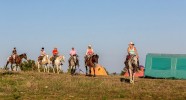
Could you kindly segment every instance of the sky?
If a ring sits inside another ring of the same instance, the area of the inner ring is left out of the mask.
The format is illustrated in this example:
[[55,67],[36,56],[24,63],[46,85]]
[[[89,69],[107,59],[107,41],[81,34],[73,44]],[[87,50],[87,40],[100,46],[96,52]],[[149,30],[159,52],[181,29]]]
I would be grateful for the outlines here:
[[120,73],[124,66],[124,60],[127,53],[127,48],[130,41],[134,42],[139,54],[141,65],[145,66],[145,60],[148,53],[184,54],[186,54],[186,0],[0,0],[0,66],[4,66],[6,62],[7,58],[11,54],[13,47],[17,47],[18,54],[27,53],[29,59],[36,60],[40,53],[41,47],[44,47],[48,55],[52,55],[52,51],[54,47],[58,48],[60,53],[66,57],[66,62],[62,68],[65,72],[68,67],[68,63],[69,53],[72,47],[74,46],[80,57],[80,69],[85,70],[83,60],[87,47],[90,43],[92,45],[95,52],[100,56],[99,63],[107,69],[109,73],[115,72]]

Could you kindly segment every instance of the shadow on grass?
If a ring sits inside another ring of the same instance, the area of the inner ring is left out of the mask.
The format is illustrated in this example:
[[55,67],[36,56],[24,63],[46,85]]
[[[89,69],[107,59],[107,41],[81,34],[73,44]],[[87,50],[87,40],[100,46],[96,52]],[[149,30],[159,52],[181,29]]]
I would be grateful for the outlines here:
[[157,79],[155,80],[160,79],[175,80],[186,80],[186,79],[179,78],[171,77],[162,78],[160,77],[155,77],[147,76],[143,76],[145,77],[140,77],[138,78],[149,79]]
[[129,83],[130,83],[130,79],[122,78],[120,78],[120,82]]
[[4,71],[0,73],[0,75],[16,75],[20,73],[18,72],[8,71]]

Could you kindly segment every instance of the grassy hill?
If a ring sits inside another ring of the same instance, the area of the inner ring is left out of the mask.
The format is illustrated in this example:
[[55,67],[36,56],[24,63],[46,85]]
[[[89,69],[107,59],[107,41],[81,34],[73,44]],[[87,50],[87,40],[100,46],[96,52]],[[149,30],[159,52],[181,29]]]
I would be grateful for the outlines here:
[[119,81],[124,77],[118,76],[108,76],[102,77],[104,76],[92,77],[85,77],[84,75],[76,76],[71,76],[67,74],[57,74],[49,73],[51,74],[46,73],[30,72],[0,72],[0,98],[4,100],[10,100],[14,99],[25,100],[167,100],[165,99],[186,100],[186,80],[179,80],[157,79],[152,79],[136,78],[135,84],[130,84],[127,82],[123,82]]

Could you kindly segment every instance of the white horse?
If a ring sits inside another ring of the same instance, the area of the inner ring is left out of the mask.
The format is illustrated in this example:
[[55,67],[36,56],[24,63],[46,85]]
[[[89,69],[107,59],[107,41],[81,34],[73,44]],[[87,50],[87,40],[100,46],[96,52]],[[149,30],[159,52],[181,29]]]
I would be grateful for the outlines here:
[[130,79],[130,83],[133,83],[134,85],[134,77],[136,70],[137,72],[138,64],[138,57],[137,59],[136,55],[129,55],[128,62],[127,60],[126,67],[127,67]]
[[48,65],[50,64],[49,56],[47,55],[45,55],[40,63],[40,61],[37,61],[38,68],[38,72],[40,72],[40,68],[44,66],[44,72],[48,72],[49,74],[49,69]]
[[76,66],[80,67],[79,66],[78,58],[77,57],[79,56],[75,55],[73,57],[72,55],[69,59],[69,67],[71,70],[71,75],[74,75],[76,71]]
[[58,75],[60,72],[61,70],[62,72],[62,68],[61,68],[63,64],[65,61],[65,57],[63,55],[59,55],[61,56],[58,56],[54,62],[53,71],[54,74],[55,72],[55,66],[57,70]]

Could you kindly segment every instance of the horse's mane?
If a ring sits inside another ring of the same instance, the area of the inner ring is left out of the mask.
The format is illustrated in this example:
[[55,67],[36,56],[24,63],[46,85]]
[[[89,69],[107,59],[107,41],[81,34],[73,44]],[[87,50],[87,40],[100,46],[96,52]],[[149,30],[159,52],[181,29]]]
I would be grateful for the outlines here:
[[99,58],[99,55],[97,54],[92,55]]
[[25,53],[21,54],[18,56],[22,56],[27,54]]

